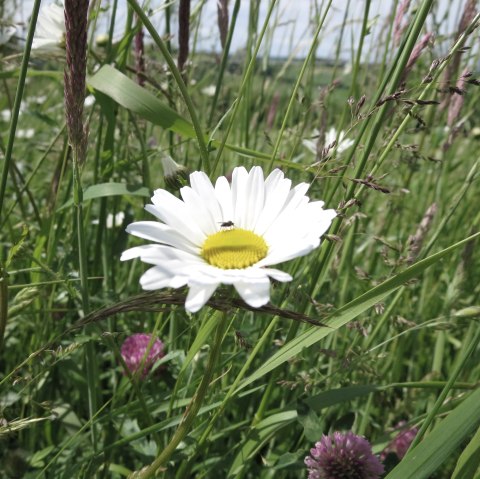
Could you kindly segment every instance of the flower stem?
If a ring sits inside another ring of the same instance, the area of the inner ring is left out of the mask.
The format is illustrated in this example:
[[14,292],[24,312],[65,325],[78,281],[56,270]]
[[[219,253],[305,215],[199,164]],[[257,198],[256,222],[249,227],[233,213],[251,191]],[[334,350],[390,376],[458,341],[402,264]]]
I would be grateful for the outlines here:
[[215,313],[220,316],[216,331],[215,337],[212,345],[207,365],[201,381],[194,395],[185,412],[184,417],[169,443],[154,461],[153,463],[145,468],[130,475],[130,479],[145,479],[153,477],[158,469],[167,462],[175,451],[178,445],[188,434],[201,407],[212,378],[220,354],[221,346],[227,323],[224,313]]
[[[86,245],[83,216],[83,191],[81,182],[79,162],[80,162],[78,148],[72,146],[73,160],[73,186],[74,190],[73,195],[76,216],[78,251],[81,300],[84,317],[90,313],[89,295],[88,290],[87,259]],[[85,344],[85,360],[87,376],[88,401],[89,413],[92,420],[98,409],[97,393],[98,377],[97,366],[95,352],[93,343],[90,341]],[[93,422],[91,432],[93,449],[96,451],[97,447],[97,433],[95,424]],[[91,326],[88,326],[87,331],[92,330]]]

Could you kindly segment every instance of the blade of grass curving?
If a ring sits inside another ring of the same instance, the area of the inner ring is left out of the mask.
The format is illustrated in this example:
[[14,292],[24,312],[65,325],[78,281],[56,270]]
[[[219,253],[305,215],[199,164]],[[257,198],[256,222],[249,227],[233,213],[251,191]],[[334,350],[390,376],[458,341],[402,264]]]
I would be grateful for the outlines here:
[[387,475],[385,479],[422,479],[427,478],[447,460],[465,438],[469,436],[480,423],[480,388],[472,393],[444,419],[434,428],[424,441],[406,455],[400,463]]
[[[458,363],[456,365],[450,375],[447,383],[441,392],[432,408],[429,412],[428,415],[410,446],[410,450],[414,450],[418,443],[419,444],[427,430],[435,418],[440,408],[446,399],[456,380],[471,355],[477,347],[480,341],[480,328],[477,328],[475,335],[465,349],[461,350]],[[472,334],[475,329],[474,325],[472,323],[469,328]]]
[[268,8],[262,28],[258,36],[254,51],[249,62],[244,75],[242,81],[238,95],[235,101],[235,105],[232,113],[225,133],[219,145],[211,173],[215,173],[221,158],[223,150],[226,146],[228,138],[233,127],[236,119],[241,100],[245,94],[250,80],[254,72],[259,50],[261,45],[277,0],[271,0]]
[[231,44],[240,6],[240,0],[236,0],[235,2],[229,27],[225,47],[223,51],[221,62],[219,69],[216,85],[214,96],[212,100],[208,122],[209,128],[212,124],[214,115],[220,92],[220,88],[222,84],[225,71],[229,55]]
[[108,96],[125,108],[141,116],[151,122],[189,138],[195,138],[195,130],[191,123],[184,118],[171,108],[165,105],[153,94],[133,81],[121,72],[109,65],[104,65],[99,71],[87,79],[88,85]]
[[[434,70],[431,81],[423,84],[423,88],[418,96],[418,101],[427,100],[438,85],[438,80],[440,76],[449,64],[450,59],[461,49],[465,42],[466,38],[470,35],[480,19],[480,12],[474,18],[468,27],[458,39],[449,52],[442,60],[438,67]],[[398,138],[415,116],[415,113],[421,108],[421,104],[414,104],[407,112],[402,122],[395,131],[388,143],[384,148],[382,153],[376,161],[371,170],[372,176],[379,169],[398,140]],[[361,184],[358,188],[358,194],[366,187]]]
[[257,380],[300,353],[304,348],[308,348],[350,321],[398,289],[407,281],[419,275],[427,268],[475,238],[480,237],[480,233],[477,233],[447,248],[416,263],[405,270],[368,291],[343,307],[326,320],[330,328],[310,328],[288,343],[272,356],[258,369],[241,384],[237,391]]

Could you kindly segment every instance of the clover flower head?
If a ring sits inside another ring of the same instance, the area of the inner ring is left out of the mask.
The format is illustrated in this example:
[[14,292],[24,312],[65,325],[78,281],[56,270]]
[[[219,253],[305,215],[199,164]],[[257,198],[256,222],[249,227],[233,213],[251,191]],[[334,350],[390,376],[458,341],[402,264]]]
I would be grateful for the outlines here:
[[387,446],[383,451],[381,456],[384,458],[390,453],[395,453],[398,459],[402,459],[406,454],[411,444],[415,437],[418,432],[418,428],[414,427],[409,428],[405,428],[406,422],[402,421],[397,424],[396,429],[399,429],[400,431]]
[[233,169],[231,184],[225,176],[218,177],[214,187],[204,172],[195,172],[190,175],[190,185],[180,189],[181,200],[163,189],[155,190],[151,205],[146,205],[146,210],[156,216],[161,222],[143,221],[130,224],[127,228],[127,232],[156,243],[132,248],[122,254],[121,261],[136,258],[153,265],[139,280],[144,290],[154,290],[167,287],[176,288],[188,286],[189,290],[185,305],[187,311],[196,312],[206,303],[220,284],[233,285],[243,300],[252,307],[258,308],[268,303],[270,296],[270,278],[283,282],[292,280],[291,275],[270,266],[307,254],[320,245],[320,238],[328,229],[336,214],[334,210],[323,210],[323,201],[310,201],[306,195],[309,185],[303,182],[291,189],[291,183],[280,170],[276,169],[265,179],[261,167],[254,167],[248,172],[243,166]]
[[323,435],[321,440],[314,445],[316,446],[309,451],[311,455],[306,457],[304,461],[308,469],[308,479],[378,479],[385,470],[379,459],[373,454],[370,443],[364,438],[349,431],[346,433],[335,432],[329,435]]
[[121,348],[121,354],[129,371],[133,374],[137,373],[143,366],[144,367],[140,377],[145,378],[157,360],[164,356],[164,344],[158,339],[154,339],[153,342],[151,334],[137,333],[126,338]]

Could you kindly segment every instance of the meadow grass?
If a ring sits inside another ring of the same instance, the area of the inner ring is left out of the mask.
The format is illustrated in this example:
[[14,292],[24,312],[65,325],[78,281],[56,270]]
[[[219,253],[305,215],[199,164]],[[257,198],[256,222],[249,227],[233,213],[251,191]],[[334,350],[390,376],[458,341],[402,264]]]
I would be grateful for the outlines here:
[[[205,17],[206,1],[191,3],[187,38],[178,39],[178,1],[148,6],[129,0],[125,24],[120,37],[116,3],[90,2],[87,91],[95,103],[84,107],[83,120],[89,129],[85,159],[76,157],[65,119],[62,55],[43,55],[31,48],[40,1],[35,1],[31,25],[22,44],[18,37],[0,47],[2,94],[0,221],[0,477],[50,478],[97,477],[301,478],[307,475],[304,458],[323,434],[347,430],[366,437],[380,455],[397,433],[396,424],[419,428],[411,450],[403,459],[391,454],[385,461],[386,478],[479,478],[480,471],[479,324],[480,308],[478,174],[480,144],[478,14],[474,1],[460,1],[458,13],[431,0],[415,1],[402,15],[398,12],[409,2],[393,1],[389,12],[366,0],[358,10],[349,2],[300,2],[299,13],[309,17],[308,25],[284,21],[285,1],[228,2],[228,31],[223,25],[222,53],[203,52],[197,40],[205,23],[220,46],[217,19]],[[146,244],[124,232],[129,222],[153,219],[142,209],[157,187],[179,193],[164,179],[162,160],[168,154],[187,171],[204,170],[212,180],[238,166],[282,169],[294,183],[309,182],[309,198],[323,200],[339,213],[318,250],[280,266],[294,281],[272,284],[270,304],[260,309],[248,307],[225,285],[199,313],[189,314],[184,307],[186,288],[143,293],[138,280],[147,267],[139,261],[120,262],[120,255],[129,246]],[[122,342],[132,333],[148,333],[163,340],[165,354],[145,378],[130,372],[121,353]],[[230,51],[240,9],[249,10],[245,49]],[[294,28],[305,28],[310,47],[300,59],[296,54]],[[96,15],[107,15],[109,36],[97,42]],[[284,32],[287,56],[274,57],[277,30]],[[333,34],[338,48],[327,58],[319,54],[323,43]],[[190,49],[182,71],[176,65],[178,41],[185,57],[185,41]],[[333,9],[342,10],[340,24],[332,28]],[[149,35],[140,52],[138,29]],[[8,3],[2,6],[5,20],[12,10]],[[333,126],[335,141],[324,139]],[[359,25],[353,38],[347,26]]]

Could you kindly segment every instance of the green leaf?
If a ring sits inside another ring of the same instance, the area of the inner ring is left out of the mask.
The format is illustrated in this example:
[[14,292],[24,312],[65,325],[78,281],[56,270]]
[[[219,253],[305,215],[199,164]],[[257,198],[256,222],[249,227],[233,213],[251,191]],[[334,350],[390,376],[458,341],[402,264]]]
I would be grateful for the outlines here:
[[295,421],[297,417],[296,411],[290,410],[274,414],[261,421],[255,426],[233,461],[229,472],[227,476],[228,478],[235,477],[242,471],[245,465],[269,439],[273,435],[279,430]]
[[319,437],[321,437],[323,430],[323,425],[314,410],[309,407],[305,402],[299,402],[297,406],[298,422],[302,425],[304,432],[305,437],[310,441],[313,442],[317,441]]
[[[421,479],[428,478],[441,465],[472,432],[480,422],[480,389],[477,389],[458,406],[448,414],[418,446],[406,455],[400,463],[387,475],[385,479]],[[458,476],[466,479],[473,476]],[[478,443],[471,447],[478,448]]]
[[315,411],[318,412],[324,408],[328,407],[361,397],[365,396],[382,388],[374,385],[355,385],[326,391],[310,397],[304,400],[305,403]]
[[103,93],[113,99],[120,105],[153,123],[187,137],[192,138],[196,137],[195,132],[191,123],[165,104],[149,91],[141,87],[129,78],[114,68],[109,65],[104,65],[101,69],[92,76],[88,78],[87,83],[93,89]]
[[[107,183],[103,183],[90,186],[86,188],[83,194],[83,202],[94,199],[113,196],[134,196],[151,197],[151,193],[147,187],[139,185],[129,185],[125,183],[118,183],[111,182]],[[70,200],[60,207],[58,211],[60,211],[68,207],[73,205],[73,200]]]
[[344,306],[334,313],[325,321],[329,327],[324,328],[310,327],[304,333],[295,338],[284,346],[272,356],[259,368],[242,382],[237,391],[245,387],[291,359],[307,348],[315,344],[325,337],[346,324],[370,308],[384,299],[399,288],[406,282],[418,276],[426,269],[454,251],[480,235],[477,233],[445,249],[414,264],[398,274],[373,288]]
[[475,472],[479,472],[478,470],[480,466],[480,428],[479,428],[466,448],[465,448],[457,462],[456,466],[451,479],[469,479],[474,477]]
[[44,459],[54,451],[55,447],[56,446],[49,446],[47,447],[34,453],[31,457],[29,461],[31,467],[38,468],[44,467],[45,464]]

